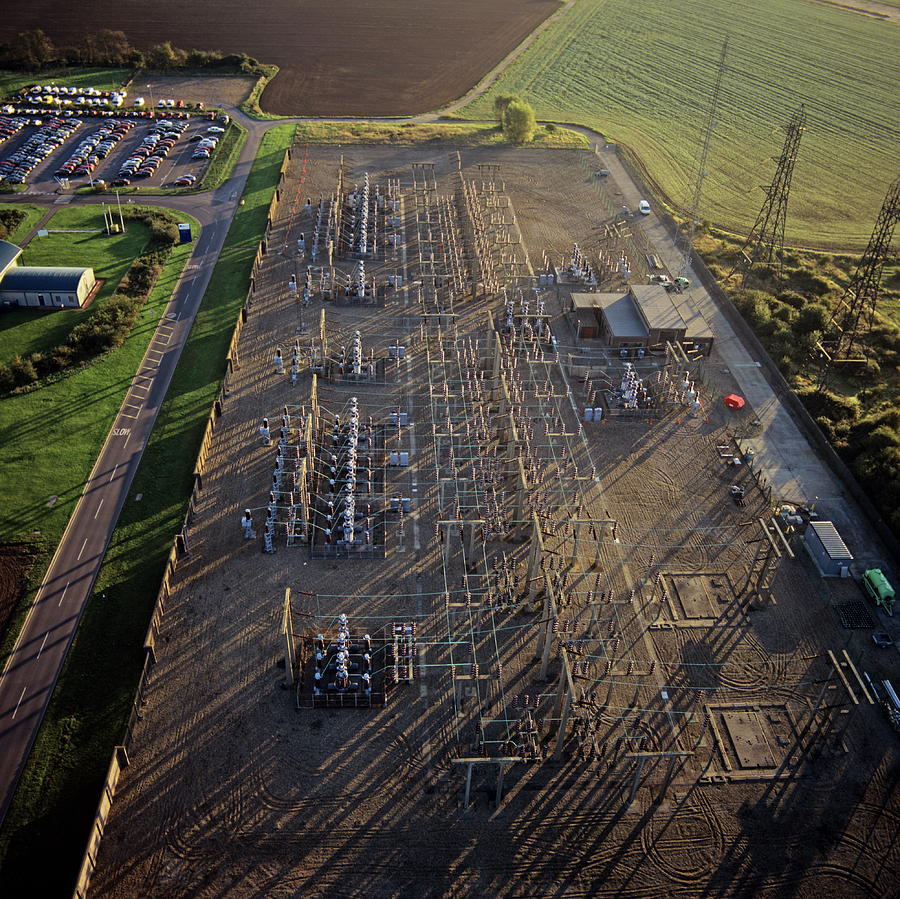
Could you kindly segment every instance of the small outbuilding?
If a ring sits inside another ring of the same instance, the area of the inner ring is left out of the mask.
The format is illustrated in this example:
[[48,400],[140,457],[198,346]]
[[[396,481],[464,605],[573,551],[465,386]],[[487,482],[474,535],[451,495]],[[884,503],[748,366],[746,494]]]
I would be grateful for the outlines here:
[[829,521],[814,521],[809,524],[804,537],[806,548],[823,577],[837,577],[846,576],[849,571],[849,567],[854,558],[833,523]]
[[17,263],[22,249],[9,242],[0,240],[0,306],[16,306],[46,308],[82,308],[90,298],[97,284],[93,269],[88,267],[22,266]]
[[644,350],[663,347],[667,341],[693,345],[695,349],[706,355],[712,350],[713,334],[689,295],[685,293],[670,294],[660,284],[632,285],[628,290],[616,293],[572,293],[569,310],[570,319],[578,340],[599,340],[603,345],[619,350],[622,355],[641,355]]

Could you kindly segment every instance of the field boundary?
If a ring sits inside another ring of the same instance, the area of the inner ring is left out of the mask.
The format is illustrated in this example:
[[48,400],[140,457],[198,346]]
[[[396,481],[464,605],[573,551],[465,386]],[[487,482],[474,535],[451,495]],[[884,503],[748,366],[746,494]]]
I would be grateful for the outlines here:
[[[759,360],[766,379],[779,401],[783,403],[798,424],[802,432],[824,459],[830,469],[858,504],[890,552],[900,559],[900,542],[891,531],[848,467],[838,455],[801,401],[789,385],[750,326],[730,300],[697,252],[691,248],[691,264],[706,289],[737,335]],[[628,174],[646,196],[651,196],[659,207],[659,197],[654,183],[644,177],[627,148],[614,144],[617,156]],[[678,223],[669,212],[660,211],[656,215],[664,225],[673,241],[679,237]]]
[[101,842],[121,771],[128,766],[128,750],[132,743],[135,727],[141,719],[156,657],[155,649],[165,615],[166,601],[172,592],[172,584],[180,560],[190,556],[189,532],[193,521],[198,496],[202,491],[206,464],[218,420],[224,414],[229,390],[228,376],[240,365],[237,348],[243,327],[248,320],[259,266],[268,249],[267,245],[270,229],[281,200],[281,188],[291,156],[290,145],[285,152],[277,185],[268,209],[266,230],[258,245],[250,276],[250,285],[243,305],[236,319],[225,361],[225,368],[219,393],[211,408],[193,468],[194,484],[180,531],[174,537],[143,643],[144,663],[132,703],[132,709],[120,743],[115,748],[103,785],[73,894],[74,899],[86,899],[91,878],[96,867]]

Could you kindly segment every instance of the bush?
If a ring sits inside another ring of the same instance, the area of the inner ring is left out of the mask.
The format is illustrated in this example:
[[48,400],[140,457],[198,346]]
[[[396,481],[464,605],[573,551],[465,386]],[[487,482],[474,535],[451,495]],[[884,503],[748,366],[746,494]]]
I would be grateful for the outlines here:
[[38,375],[34,365],[29,357],[22,357],[18,355],[14,357],[10,367],[13,382],[15,387],[29,386],[37,380]]
[[794,291],[786,290],[776,295],[778,300],[798,310],[802,309],[808,302],[806,297]]
[[9,365],[0,362],[0,393],[5,394],[11,392],[15,386],[15,380]]
[[806,333],[823,331],[830,320],[830,313],[827,307],[819,303],[809,303],[800,310],[796,323],[798,329]]
[[797,390],[798,395],[814,418],[821,416],[826,417],[835,423],[843,421],[853,422],[858,419],[860,410],[859,404],[855,399],[838,394],[828,390],[818,391],[811,388],[804,390]]
[[502,126],[504,114],[509,105],[513,102],[521,102],[521,98],[517,95],[513,94],[498,94],[495,98],[493,104],[494,113]]
[[530,142],[533,138],[536,130],[536,120],[533,108],[522,100],[514,100],[508,105],[503,113],[503,129],[508,139],[520,143]]
[[553,123],[549,123],[545,126],[545,130],[549,133],[554,133],[558,130],[556,125]]
[[816,274],[808,268],[803,267],[796,269],[788,270],[786,274],[793,289],[807,296],[824,296],[834,289],[834,284]]
[[25,221],[26,215],[22,210],[5,208],[0,211],[0,239],[6,240]]
[[773,299],[772,295],[760,290],[740,289],[732,292],[731,297],[733,303],[750,326],[756,330],[763,330],[771,327],[771,303]]

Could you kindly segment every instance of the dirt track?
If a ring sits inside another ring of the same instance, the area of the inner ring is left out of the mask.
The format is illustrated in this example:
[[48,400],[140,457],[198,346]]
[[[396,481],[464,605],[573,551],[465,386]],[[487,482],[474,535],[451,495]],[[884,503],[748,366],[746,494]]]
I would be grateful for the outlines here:
[[27,575],[33,564],[33,558],[27,547],[3,544],[0,548],[0,639],[4,635],[9,618],[14,611],[21,598],[25,588]]
[[374,116],[407,115],[434,110],[462,95],[522,41],[544,19],[560,7],[556,0],[434,0],[424,4],[418,0],[343,0],[327,4],[314,0],[270,0],[253,6],[250,15],[246,3],[235,0],[193,0],[188,3],[164,2],[142,7],[138,18],[132,5],[109,0],[97,0],[86,7],[49,0],[18,10],[16,17],[0,24],[0,40],[7,41],[25,29],[42,28],[58,45],[80,41],[85,33],[105,28],[123,30],[135,46],[145,49],[167,39],[178,47],[246,53],[266,63],[279,64],[281,72],[264,93],[261,106],[269,113],[285,115]]
[[[556,729],[551,693],[560,673],[554,650],[548,684],[539,683],[534,653],[540,615],[527,607],[471,611],[473,650],[479,660],[503,660],[503,673],[474,700],[452,677],[462,635],[440,602],[463,578],[463,556],[455,542],[445,572],[435,532],[440,476],[450,462],[430,436],[437,393],[429,392],[458,362],[426,363],[417,306],[396,293],[383,308],[325,308],[332,343],[343,344],[356,327],[375,348],[402,336],[411,350],[407,373],[381,388],[323,383],[319,401],[328,413],[341,409],[352,391],[374,417],[407,402],[418,446],[410,471],[390,474],[401,491],[416,481],[420,497],[402,542],[393,534],[384,560],[312,561],[299,546],[263,555],[258,542],[240,540],[240,508],[265,505],[273,455],[255,436],[259,418],[308,401],[309,375],[295,388],[271,371],[272,348],[299,334],[298,306],[285,295],[298,228],[289,229],[285,203],[275,229],[267,256],[240,349],[241,362],[217,436],[186,562],[169,601],[146,707],[113,808],[92,887],[95,896],[536,896],[869,896],[895,893],[900,865],[897,741],[876,709],[859,709],[841,740],[842,715],[809,712],[830,674],[822,653],[844,646],[874,672],[879,662],[862,632],[839,631],[828,603],[851,598],[854,585],[815,578],[805,556],[781,564],[774,585],[775,604],[750,603],[740,592],[760,537],[754,522],[766,505],[742,470],[750,503],[739,510],[725,496],[735,477],[715,448],[727,438],[725,412],[713,402],[698,419],[679,412],[587,425],[581,441],[561,370],[512,353],[508,363],[535,390],[527,401],[544,479],[537,492],[558,508],[545,536],[548,554],[570,555],[571,492],[579,493],[590,517],[618,519],[618,543],[604,542],[599,569],[587,549],[558,571],[562,579],[560,639],[578,637],[583,687],[561,761],[516,764],[507,774],[505,802],[493,811],[493,773],[476,772],[472,808],[461,810],[463,772],[450,762],[457,750],[471,754],[470,726],[482,717],[501,733],[524,692],[536,697],[549,757]],[[343,611],[369,625],[416,618],[427,664],[418,683],[397,688],[386,709],[350,712],[296,709],[281,668],[280,601],[287,587],[314,594],[301,604],[317,629]],[[463,152],[465,171],[477,179],[475,163],[499,163],[532,261],[594,240],[596,197],[576,152]],[[355,148],[349,158],[354,180],[388,173],[408,186],[410,162],[435,161],[441,190],[451,191],[454,160],[447,152]],[[725,729],[738,710],[759,708],[775,767],[743,768]],[[669,775],[663,763],[648,764],[633,805],[625,807],[635,766],[620,753],[624,745],[690,751]],[[331,193],[339,151],[312,151],[304,185],[288,182],[287,197]],[[485,561],[502,557],[523,585],[526,545],[499,540],[486,543]],[[460,308],[461,347],[485,338],[483,304],[469,302]],[[734,386],[715,354],[701,372],[711,398]],[[603,588],[596,631],[584,630],[587,591]],[[698,601],[686,587],[707,578],[717,598]],[[565,345],[567,326],[550,290],[554,332]],[[683,579],[664,597],[653,586],[656,575]],[[539,439],[555,417],[571,437]],[[310,328],[322,305],[316,300],[302,322]],[[433,361],[445,338],[426,340]],[[574,381],[574,402],[584,405],[584,386]]]

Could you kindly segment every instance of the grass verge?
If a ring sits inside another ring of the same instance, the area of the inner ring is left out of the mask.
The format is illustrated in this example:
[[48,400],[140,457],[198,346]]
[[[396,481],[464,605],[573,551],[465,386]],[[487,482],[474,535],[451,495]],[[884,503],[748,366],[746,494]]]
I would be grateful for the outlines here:
[[[243,194],[245,205],[236,214],[116,529],[97,582],[0,836],[0,869],[8,895],[31,894],[35,870],[43,870],[42,890],[49,895],[67,895],[72,889],[113,745],[121,738],[143,661],[140,649],[172,540],[181,523],[192,486],[193,465],[212,402],[218,393],[234,322],[246,294],[257,244],[264,231],[267,212],[279,175],[284,150],[291,142],[294,126],[286,125],[266,133]],[[41,862],[49,852],[55,860],[51,869]]]
[[[312,144],[385,144],[408,146],[431,142],[451,142],[458,145],[475,147],[486,146],[511,146],[496,123],[382,123],[366,121],[317,120],[300,123],[297,127],[297,142]],[[581,148],[588,145],[587,139],[580,133],[554,125],[549,131],[544,127],[538,128],[534,140],[527,144],[517,145],[525,148]]]
[[209,164],[200,180],[196,190],[210,190],[218,188],[229,176],[248,136],[247,130],[234,121],[230,121],[217,144]]
[[23,88],[30,87],[35,84],[54,84],[84,88],[89,86],[102,90],[113,90],[127,84],[133,76],[133,69],[124,67],[75,68],[59,67],[38,72],[0,71],[0,97],[11,98]]
[[46,208],[31,204],[4,204],[4,209],[15,209],[24,213],[25,217],[21,224],[6,238],[8,241],[18,245],[38,223],[45,212]]
[[273,64],[260,66],[266,71],[260,76],[248,95],[239,108],[247,115],[258,120],[276,120],[284,117],[264,112],[261,108],[259,102],[264,90],[279,71],[279,67]]

